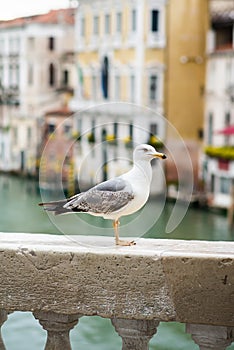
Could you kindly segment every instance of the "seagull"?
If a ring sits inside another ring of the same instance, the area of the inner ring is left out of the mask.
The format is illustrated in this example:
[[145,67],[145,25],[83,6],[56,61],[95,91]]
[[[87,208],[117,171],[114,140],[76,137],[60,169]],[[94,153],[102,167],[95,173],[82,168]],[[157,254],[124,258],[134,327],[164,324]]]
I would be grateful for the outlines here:
[[150,163],[152,159],[156,158],[167,159],[166,155],[155,150],[151,145],[145,144],[141,144],[134,149],[133,156],[133,166],[131,170],[119,176],[103,182],[95,186],[84,192],[79,193],[69,198],[63,200],[44,203],[40,203],[39,205],[44,207],[45,210],[53,212],[56,215],[71,213],[88,213],[94,216],[100,216],[106,219],[113,220],[113,224],[115,236],[115,243],[119,246],[131,246],[137,244],[133,241],[120,240],[118,231],[120,222],[119,221],[120,217],[132,214],[144,206],[148,199],[150,191],[150,185],[152,177],[152,168]]

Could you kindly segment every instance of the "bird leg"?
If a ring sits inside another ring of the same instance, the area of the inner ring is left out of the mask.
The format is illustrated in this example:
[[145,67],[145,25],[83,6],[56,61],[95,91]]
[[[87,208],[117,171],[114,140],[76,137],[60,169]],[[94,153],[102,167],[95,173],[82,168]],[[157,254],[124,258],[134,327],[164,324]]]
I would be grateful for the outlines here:
[[113,221],[113,225],[115,234],[115,239],[116,245],[125,246],[130,246],[135,245],[137,244],[133,241],[127,241],[121,240],[119,239],[119,235],[118,228],[120,223],[118,219]]

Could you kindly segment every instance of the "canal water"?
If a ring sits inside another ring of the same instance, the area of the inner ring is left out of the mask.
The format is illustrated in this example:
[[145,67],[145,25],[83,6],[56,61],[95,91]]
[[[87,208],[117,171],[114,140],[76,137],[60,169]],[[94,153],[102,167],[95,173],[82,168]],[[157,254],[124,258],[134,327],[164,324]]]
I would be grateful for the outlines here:
[[[56,234],[77,234],[77,224],[79,223],[79,234],[99,234],[103,231],[105,235],[113,235],[111,225],[108,221],[82,214],[82,218],[78,215],[74,215],[75,220],[68,216],[56,219],[46,214],[38,204],[42,200],[36,182],[12,176],[0,175],[0,231],[9,232],[9,236],[13,232],[45,233]],[[146,207],[140,214],[121,220],[121,236],[126,231],[137,237],[141,236],[152,238],[210,240],[219,240],[232,241],[234,237],[234,231],[228,229],[227,219],[225,213],[213,212],[204,209],[180,207],[177,212],[181,217],[181,223],[175,227],[172,232],[167,233],[167,224],[175,206],[174,203],[165,203],[164,197],[150,200]],[[71,341],[73,349],[86,350],[116,350],[121,348],[121,340],[114,330],[109,320],[98,317],[82,317],[78,325],[71,332]],[[15,312],[9,316],[2,328],[2,334],[7,349],[14,350],[42,350],[45,343],[46,333],[30,313]],[[153,337],[150,343],[150,350],[194,350],[199,348],[194,344],[189,335],[185,334],[184,324],[175,323],[161,323],[158,329],[157,335]],[[227,349],[234,350],[234,344]]]

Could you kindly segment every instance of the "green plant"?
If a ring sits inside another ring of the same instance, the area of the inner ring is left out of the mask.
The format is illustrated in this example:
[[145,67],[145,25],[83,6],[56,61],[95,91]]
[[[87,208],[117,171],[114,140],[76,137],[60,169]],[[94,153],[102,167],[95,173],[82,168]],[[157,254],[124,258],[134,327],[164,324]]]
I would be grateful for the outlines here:
[[93,132],[92,131],[89,135],[88,133],[87,139],[88,137],[88,141],[91,143],[94,143],[95,141],[95,136]]
[[204,150],[205,154],[206,154],[211,157],[225,159],[230,160],[234,160],[234,147],[232,146],[223,146],[219,147],[215,146],[206,146]]
[[150,145],[157,149],[160,149],[164,147],[164,145],[162,141],[157,137],[156,136],[151,134],[149,137],[148,141],[146,142]]

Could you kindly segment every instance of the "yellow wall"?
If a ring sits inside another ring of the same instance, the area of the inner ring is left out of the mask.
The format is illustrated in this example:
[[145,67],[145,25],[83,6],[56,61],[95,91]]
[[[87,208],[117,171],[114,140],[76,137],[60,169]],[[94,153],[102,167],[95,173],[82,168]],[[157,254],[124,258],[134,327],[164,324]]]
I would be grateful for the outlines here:
[[135,49],[117,49],[119,50],[115,50],[113,54],[113,58],[114,62],[115,60],[123,64],[126,64],[130,62],[134,63],[135,59]]
[[99,62],[99,56],[97,51],[88,51],[86,52],[80,52],[78,55],[78,60],[80,64],[84,65],[88,65],[93,62]]
[[145,62],[146,64],[152,62],[155,64],[155,63],[159,63],[164,64],[165,62],[165,56],[164,49],[151,49],[149,48],[145,50]]
[[[168,2],[167,23],[167,36],[166,67],[167,65],[165,84],[165,111],[168,119],[177,129],[181,136],[185,139],[198,139],[198,130],[202,128],[203,124],[203,92],[205,80],[205,41],[208,24],[208,0],[171,0]],[[180,63],[180,57],[184,55],[190,57],[200,56],[204,59],[202,64],[191,62],[184,64]]]

